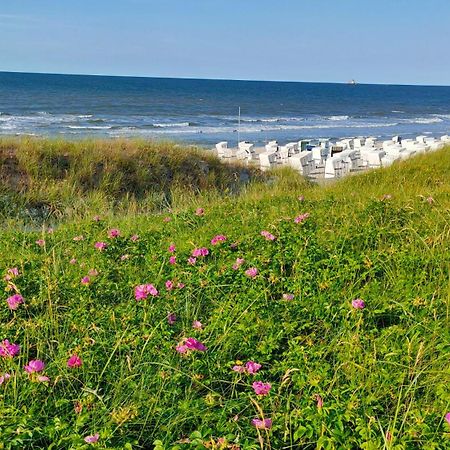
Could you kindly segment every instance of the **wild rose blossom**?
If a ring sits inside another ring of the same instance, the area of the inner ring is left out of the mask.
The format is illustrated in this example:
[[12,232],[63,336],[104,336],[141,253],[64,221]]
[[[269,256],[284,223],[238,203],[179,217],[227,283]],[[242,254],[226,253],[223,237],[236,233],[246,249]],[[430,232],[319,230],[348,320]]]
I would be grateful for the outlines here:
[[188,349],[193,350],[202,351],[206,351],[207,349],[207,347],[202,343],[194,338],[187,338],[184,343]]
[[211,245],[216,245],[220,242],[225,242],[227,240],[226,236],[222,235],[217,235],[211,239]]
[[450,412],[448,412],[445,416],[446,423],[447,422],[450,426]]
[[88,276],[84,276],[81,280],[81,284],[85,285],[89,285],[91,281],[90,277]]
[[238,373],[246,373],[246,371],[247,371],[245,367],[241,365],[236,365],[232,367],[232,370]]
[[0,376],[0,385],[1,385],[6,381],[11,378],[11,375],[8,373],[4,373],[4,374]]
[[169,264],[173,265],[176,264],[176,256],[170,256],[169,259]]
[[4,277],[4,280],[8,282],[14,279],[15,278],[20,276],[20,273],[17,267],[15,267],[7,269],[6,274]]
[[107,244],[104,242],[96,242],[94,245],[94,247],[100,251],[102,251],[107,248]]
[[168,251],[170,253],[175,253],[176,249],[176,248],[175,244],[171,244],[170,246],[169,244]]
[[303,222],[308,218],[310,217],[310,213],[303,213],[305,214],[301,214],[294,219],[294,222],[298,224]]
[[186,354],[189,350],[187,346],[183,344],[180,344],[175,347],[177,352],[181,354]]
[[23,297],[19,294],[15,294],[6,299],[8,306],[10,310],[17,310],[19,305],[23,303],[24,303],[24,301]]
[[93,217],[93,221],[98,222],[102,221],[101,220],[101,217],[98,215],[97,215]]
[[84,439],[85,442],[88,443],[97,443],[99,439],[99,433],[95,433],[97,434],[86,436]]
[[235,263],[234,263],[232,267],[234,271],[235,270],[238,270],[245,261],[243,258],[237,258]]
[[352,301],[352,307],[355,309],[364,309],[365,307],[365,303],[362,299],[358,298]]
[[185,286],[185,284],[180,282],[177,284],[177,288],[179,289],[183,289]]
[[68,262],[73,265],[77,263],[77,259],[73,258]]
[[169,313],[167,317],[167,321],[169,325],[173,325],[176,321],[176,317],[175,313]]
[[196,329],[197,330],[202,330],[203,326],[201,322],[197,320],[195,320],[194,322],[193,320],[192,328]]
[[320,395],[316,395],[315,397],[317,402],[317,407],[318,409],[322,409],[323,405],[323,400],[321,396]]
[[430,205],[434,203],[434,201],[433,197],[429,196],[426,200]]
[[133,242],[137,242],[139,240],[139,236],[135,234],[131,236],[130,239]]
[[169,280],[168,279],[165,283],[166,288],[169,292],[170,291],[174,288],[174,284],[173,281]]
[[194,265],[196,264],[197,258],[193,257],[189,257],[187,261],[189,265]]
[[51,379],[47,376],[43,375],[38,375],[36,378],[37,381],[40,382],[49,382],[50,380]]
[[39,239],[34,242],[39,246],[41,246],[41,247],[45,245],[45,240],[41,239]]
[[304,195],[300,195],[298,198],[298,200],[302,202],[302,201],[306,200],[305,199]]
[[148,295],[154,296],[158,296],[158,290],[151,284],[144,284],[135,287],[135,298],[136,300],[140,300],[147,299]]
[[245,271],[245,275],[249,277],[250,278],[255,278],[258,274],[258,269],[253,267],[254,268],[250,268]]
[[260,234],[267,240],[272,241],[276,240],[276,237],[272,234],[269,232],[265,230],[262,230]]
[[188,353],[190,351],[199,351],[203,352],[207,350],[207,347],[202,343],[194,338],[185,338],[181,343],[176,346],[176,351],[182,354]]
[[204,214],[204,209],[202,208],[197,208],[195,214],[198,216],[203,216]]
[[195,257],[204,257],[208,255],[209,255],[209,251],[207,248],[203,247],[199,248],[197,248],[192,251],[192,256]]
[[271,388],[271,384],[270,383],[266,383],[259,381],[255,381],[254,383],[253,381],[252,387],[254,390],[256,395],[262,395],[262,396],[266,395],[270,392]]
[[121,261],[125,261],[125,260],[129,259],[130,255],[126,254],[125,254],[121,256],[120,259]]
[[171,217],[166,217],[162,220],[166,223],[167,223],[171,221],[172,220]]
[[286,300],[290,301],[294,299],[294,295],[289,293],[285,293],[285,295],[284,293],[282,297],[285,301]]
[[82,360],[78,355],[74,354],[68,359],[67,363],[67,367],[72,368],[81,367],[82,365]]
[[111,238],[115,238],[120,236],[121,234],[120,230],[118,229],[113,228],[108,231],[108,237]]
[[1,342],[0,343],[0,357],[7,358],[12,358],[16,356],[20,353],[20,345],[14,343],[10,343],[9,340],[6,339]]
[[258,429],[263,429],[267,430],[271,428],[272,426],[272,419],[263,419],[263,420],[254,418],[251,422],[254,427]]
[[248,361],[245,366],[246,369],[249,374],[255,374],[261,369],[262,365],[258,363],[252,361]]
[[43,371],[45,367],[45,363],[43,361],[39,360],[30,360],[28,364],[24,366],[25,371],[28,373],[35,373]]

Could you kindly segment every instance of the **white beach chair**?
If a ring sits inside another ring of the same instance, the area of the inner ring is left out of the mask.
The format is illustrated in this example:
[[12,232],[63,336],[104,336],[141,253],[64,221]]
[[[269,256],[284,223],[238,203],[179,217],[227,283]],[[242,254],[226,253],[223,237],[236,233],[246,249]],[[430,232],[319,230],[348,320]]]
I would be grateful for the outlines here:
[[275,152],[264,152],[259,154],[260,166],[261,168],[266,169],[264,168],[269,168],[276,162],[277,156]]
[[324,176],[326,179],[331,178],[338,178],[342,176],[345,170],[345,163],[343,159],[340,155],[336,155],[331,157],[327,158],[325,165],[325,172]]
[[304,176],[309,176],[311,172],[314,168],[312,157],[312,153],[308,151],[304,151],[289,157],[286,163],[293,168],[300,171]]
[[233,156],[233,154],[232,149],[229,149],[228,147],[228,143],[225,141],[224,141],[216,144],[216,148],[217,152],[219,158],[228,158]]
[[274,153],[278,151],[278,145],[277,141],[271,141],[267,143],[269,144],[264,145],[266,146],[265,147],[266,152],[269,152]]

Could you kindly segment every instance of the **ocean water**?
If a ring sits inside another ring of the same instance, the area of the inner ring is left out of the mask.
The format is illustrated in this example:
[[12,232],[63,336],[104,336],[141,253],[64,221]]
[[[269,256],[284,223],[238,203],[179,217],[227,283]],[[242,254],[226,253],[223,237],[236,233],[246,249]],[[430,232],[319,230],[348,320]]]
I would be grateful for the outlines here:
[[[283,142],[311,138],[337,138],[363,136],[390,137],[397,135],[408,137],[424,134],[437,136],[450,133],[450,87],[400,86],[278,82],[259,82],[181,79],[27,74],[0,72],[0,135],[31,135],[61,137],[77,139],[89,137],[113,138],[132,137],[175,140],[208,146],[225,139],[233,146],[238,140],[247,140],[260,144],[273,139]],[[241,107],[241,122],[239,127],[238,114]]]

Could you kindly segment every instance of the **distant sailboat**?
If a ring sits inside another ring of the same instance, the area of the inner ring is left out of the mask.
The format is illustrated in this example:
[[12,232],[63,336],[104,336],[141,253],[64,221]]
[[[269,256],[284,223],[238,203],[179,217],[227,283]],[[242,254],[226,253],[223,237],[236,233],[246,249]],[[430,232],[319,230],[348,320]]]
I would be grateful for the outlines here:
[[353,79],[349,81],[348,84],[353,85],[357,85],[357,83],[355,79]]

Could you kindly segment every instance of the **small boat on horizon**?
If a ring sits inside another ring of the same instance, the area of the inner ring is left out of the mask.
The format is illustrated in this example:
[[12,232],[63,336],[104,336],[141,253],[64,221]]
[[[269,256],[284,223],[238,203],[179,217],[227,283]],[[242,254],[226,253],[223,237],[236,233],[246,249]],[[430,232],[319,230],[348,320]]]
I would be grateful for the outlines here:
[[355,79],[351,79],[347,84],[353,85],[357,85],[357,83]]

